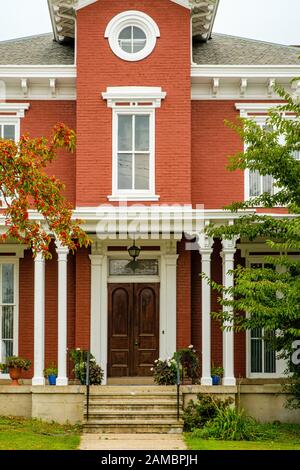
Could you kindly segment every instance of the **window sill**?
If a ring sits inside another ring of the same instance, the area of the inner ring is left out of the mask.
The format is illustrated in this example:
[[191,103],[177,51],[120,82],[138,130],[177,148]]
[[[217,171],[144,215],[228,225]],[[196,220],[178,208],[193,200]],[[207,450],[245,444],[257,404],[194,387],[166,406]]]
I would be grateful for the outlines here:
[[140,202],[147,201],[159,201],[160,197],[161,196],[156,195],[142,194],[135,194],[137,195],[131,194],[133,195],[113,195],[107,196],[108,200],[113,202],[116,201],[123,201],[127,202],[134,201],[142,201]]

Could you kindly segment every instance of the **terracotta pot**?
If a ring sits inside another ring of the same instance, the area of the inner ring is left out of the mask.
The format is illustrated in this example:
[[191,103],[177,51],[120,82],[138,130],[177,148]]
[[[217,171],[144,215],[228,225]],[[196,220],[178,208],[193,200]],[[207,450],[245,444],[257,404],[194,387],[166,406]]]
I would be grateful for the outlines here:
[[11,367],[9,370],[10,378],[12,379],[11,386],[19,386],[19,382],[18,381],[21,377],[22,373],[22,369],[20,368],[16,368]]

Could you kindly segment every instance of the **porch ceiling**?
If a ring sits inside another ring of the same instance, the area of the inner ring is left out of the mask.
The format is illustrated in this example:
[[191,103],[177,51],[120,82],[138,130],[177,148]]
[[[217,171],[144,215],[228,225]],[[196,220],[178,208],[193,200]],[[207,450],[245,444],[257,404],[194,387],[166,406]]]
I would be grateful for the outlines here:
[[[55,40],[58,42],[63,42],[69,39],[74,39],[75,37],[76,11],[80,5],[80,0],[48,0],[49,8],[52,24]],[[188,0],[190,5],[191,13],[193,37],[195,37],[201,41],[206,41],[210,38],[215,18],[219,4],[219,0]],[[86,5],[93,2],[85,2]]]

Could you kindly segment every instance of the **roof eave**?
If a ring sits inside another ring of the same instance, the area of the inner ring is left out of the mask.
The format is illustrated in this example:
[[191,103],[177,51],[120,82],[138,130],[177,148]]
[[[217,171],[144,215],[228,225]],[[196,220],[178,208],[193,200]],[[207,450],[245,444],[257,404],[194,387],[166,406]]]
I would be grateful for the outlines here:
[[[55,41],[62,42],[69,38],[75,38],[76,11],[94,3],[98,0],[48,0],[48,4]],[[210,39],[215,19],[219,4],[219,0],[171,0],[171,1],[191,10],[192,30],[193,36],[198,38],[203,41]]]

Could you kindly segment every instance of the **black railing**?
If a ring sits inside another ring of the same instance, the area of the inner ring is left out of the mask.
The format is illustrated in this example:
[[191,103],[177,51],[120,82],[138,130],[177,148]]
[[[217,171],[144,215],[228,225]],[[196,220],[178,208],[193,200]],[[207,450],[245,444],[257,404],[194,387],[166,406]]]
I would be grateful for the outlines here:
[[86,419],[88,422],[89,418],[89,407],[90,389],[90,353],[91,352],[87,351],[86,362]]
[[176,357],[177,376],[177,380],[176,384],[177,390],[177,419],[179,422],[180,418],[180,386],[181,382],[180,371],[180,364],[179,359],[180,358]]

